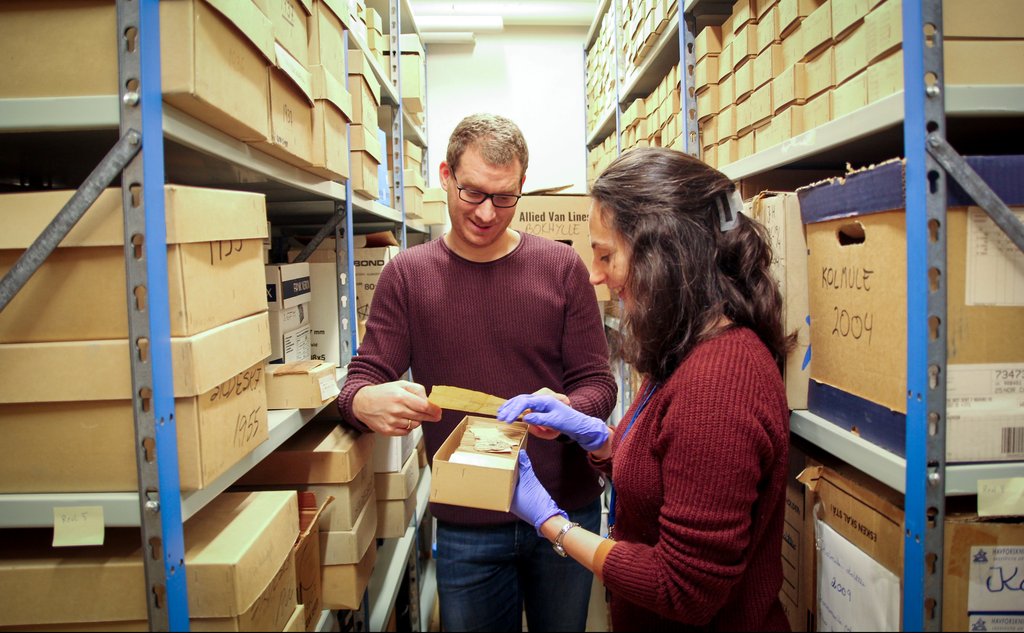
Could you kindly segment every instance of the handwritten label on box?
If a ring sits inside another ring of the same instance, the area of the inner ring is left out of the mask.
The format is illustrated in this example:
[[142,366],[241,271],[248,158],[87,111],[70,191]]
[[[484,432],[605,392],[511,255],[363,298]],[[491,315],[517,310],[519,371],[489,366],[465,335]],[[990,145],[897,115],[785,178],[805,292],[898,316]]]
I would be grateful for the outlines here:
[[105,531],[103,506],[65,506],[67,507],[53,507],[54,529],[52,547],[61,547],[90,546],[103,545]]

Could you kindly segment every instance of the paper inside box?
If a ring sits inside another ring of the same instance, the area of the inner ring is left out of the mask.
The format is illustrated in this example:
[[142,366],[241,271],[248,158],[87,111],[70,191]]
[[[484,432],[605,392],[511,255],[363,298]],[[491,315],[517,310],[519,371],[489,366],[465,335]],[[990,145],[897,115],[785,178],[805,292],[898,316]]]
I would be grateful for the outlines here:
[[[518,472],[518,454],[525,446],[528,434],[525,422],[505,423],[489,418],[466,416],[435,454],[431,484],[430,501],[474,508],[509,511]],[[504,442],[508,452],[496,453],[498,442]]]

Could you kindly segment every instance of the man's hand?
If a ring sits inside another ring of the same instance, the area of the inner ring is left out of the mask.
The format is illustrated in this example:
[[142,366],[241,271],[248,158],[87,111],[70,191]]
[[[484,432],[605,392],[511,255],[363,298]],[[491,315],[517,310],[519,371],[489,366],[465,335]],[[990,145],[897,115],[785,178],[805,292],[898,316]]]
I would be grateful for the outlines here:
[[401,380],[361,388],[353,398],[352,408],[355,416],[374,431],[383,435],[404,436],[426,421],[440,421],[442,410],[428,401],[424,387],[417,383]]

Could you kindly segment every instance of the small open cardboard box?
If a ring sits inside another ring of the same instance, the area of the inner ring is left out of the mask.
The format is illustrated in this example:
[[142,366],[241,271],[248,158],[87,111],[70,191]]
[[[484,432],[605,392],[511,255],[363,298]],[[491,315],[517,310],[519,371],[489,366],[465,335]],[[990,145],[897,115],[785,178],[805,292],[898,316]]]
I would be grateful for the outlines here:
[[[518,452],[525,449],[528,433],[528,424],[521,422],[505,423],[492,418],[466,416],[443,443],[434,456],[430,495],[430,502],[506,512],[510,509],[518,475]],[[509,440],[512,450],[508,453],[497,453],[474,449],[474,429],[479,429],[490,436],[497,432]]]

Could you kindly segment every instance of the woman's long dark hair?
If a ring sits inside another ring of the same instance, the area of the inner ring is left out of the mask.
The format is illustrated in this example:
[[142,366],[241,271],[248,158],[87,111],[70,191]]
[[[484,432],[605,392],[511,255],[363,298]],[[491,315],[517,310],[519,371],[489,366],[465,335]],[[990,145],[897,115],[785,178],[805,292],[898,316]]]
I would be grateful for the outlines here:
[[688,154],[662,148],[639,148],[627,152],[611,163],[595,182],[590,193],[597,213],[632,247],[626,287],[634,302],[623,314],[623,327],[627,334],[619,354],[641,374],[660,382],[668,378],[696,344],[716,334],[716,325],[724,315],[736,325],[752,329],[766,345],[781,368],[796,336],[784,331],[781,294],[770,272],[771,250],[764,227],[743,215],[737,227],[729,231],[721,230],[716,197],[727,205],[727,194],[735,188],[728,177]]

